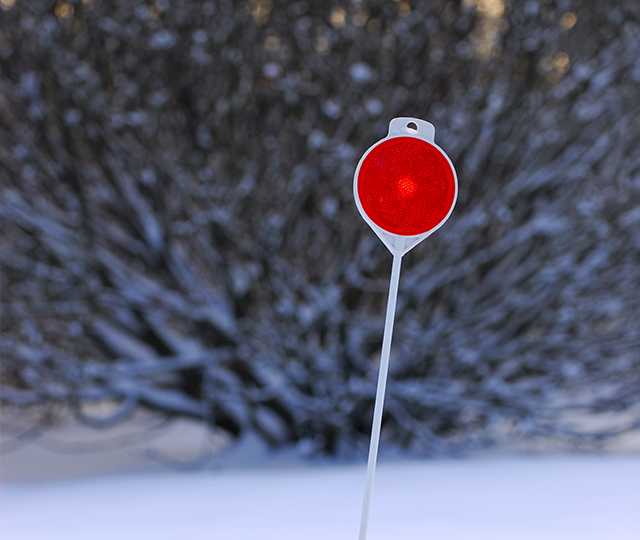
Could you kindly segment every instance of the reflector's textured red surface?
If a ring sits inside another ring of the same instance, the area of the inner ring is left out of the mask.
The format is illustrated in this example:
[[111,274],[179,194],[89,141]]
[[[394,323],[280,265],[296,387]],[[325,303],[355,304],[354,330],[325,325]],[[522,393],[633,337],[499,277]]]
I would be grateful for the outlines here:
[[429,231],[441,223],[450,211],[455,198],[455,183],[453,170],[445,157],[437,148],[425,141],[414,137],[397,137],[382,142],[367,155],[359,170],[357,185],[358,194],[363,210],[374,223],[387,232],[405,236],[418,235]]

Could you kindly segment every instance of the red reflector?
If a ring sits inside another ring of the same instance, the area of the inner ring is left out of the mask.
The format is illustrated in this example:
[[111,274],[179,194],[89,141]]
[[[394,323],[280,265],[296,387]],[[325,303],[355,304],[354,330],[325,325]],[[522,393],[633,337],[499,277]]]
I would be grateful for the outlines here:
[[377,226],[390,233],[405,236],[412,236],[425,233],[436,227],[446,218],[454,203],[455,193],[455,182],[453,170],[446,157],[433,145],[421,139],[413,137],[395,137],[383,141],[372,149],[361,164],[357,180],[357,190],[362,208],[366,214]]

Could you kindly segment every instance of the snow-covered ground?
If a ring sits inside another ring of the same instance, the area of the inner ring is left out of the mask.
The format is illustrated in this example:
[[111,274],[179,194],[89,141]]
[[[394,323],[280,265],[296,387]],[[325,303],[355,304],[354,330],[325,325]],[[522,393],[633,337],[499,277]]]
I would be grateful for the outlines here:
[[[279,463],[255,468],[226,467],[216,471],[193,473],[144,473],[39,483],[4,483],[0,497],[4,540],[357,540],[365,465],[285,466]],[[519,456],[472,457],[464,460],[400,461],[381,463],[376,479],[369,534],[370,540],[480,540],[591,540],[638,540],[640,536],[640,456]]]

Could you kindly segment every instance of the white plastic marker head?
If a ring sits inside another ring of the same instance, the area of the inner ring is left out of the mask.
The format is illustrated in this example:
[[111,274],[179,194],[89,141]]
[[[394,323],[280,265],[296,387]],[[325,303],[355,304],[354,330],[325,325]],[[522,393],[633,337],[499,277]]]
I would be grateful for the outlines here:
[[354,197],[360,214],[394,255],[402,256],[443,225],[452,213],[458,194],[458,185],[456,172],[448,156],[435,143],[435,129],[433,125],[423,120],[407,117],[391,119],[388,135],[367,150],[358,164],[354,178]]

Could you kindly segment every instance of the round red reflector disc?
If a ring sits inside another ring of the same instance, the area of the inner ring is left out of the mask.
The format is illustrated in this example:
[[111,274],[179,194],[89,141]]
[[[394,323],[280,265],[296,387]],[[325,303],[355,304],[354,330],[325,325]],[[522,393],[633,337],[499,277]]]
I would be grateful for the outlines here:
[[453,169],[449,161],[438,148],[426,141],[415,137],[394,137],[382,141],[367,154],[360,167],[357,179],[357,191],[362,208],[371,221],[386,232],[403,236],[416,236],[430,231],[443,222],[450,212],[454,203],[456,191],[456,183]]

